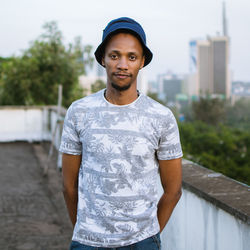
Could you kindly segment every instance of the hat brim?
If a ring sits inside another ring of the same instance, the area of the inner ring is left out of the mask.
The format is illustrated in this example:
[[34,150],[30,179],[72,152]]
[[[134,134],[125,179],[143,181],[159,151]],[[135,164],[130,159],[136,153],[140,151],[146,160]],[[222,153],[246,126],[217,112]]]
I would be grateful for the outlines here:
[[100,65],[104,67],[102,63],[103,56],[107,40],[113,35],[117,33],[122,32],[122,30],[126,30],[127,31],[133,35],[135,35],[140,41],[143,48],[145,59],[144,65],[143,67],[147,66],[151,61],[153,57],[153,55],[149,48],[143,43],[138,35],[135,34],[137,33],[133,31],[135,30],[130,29],[127,27],[125,28],[123,28],[117,29],[109,33],[99,46],[97,48],[94,54],[97,61]]

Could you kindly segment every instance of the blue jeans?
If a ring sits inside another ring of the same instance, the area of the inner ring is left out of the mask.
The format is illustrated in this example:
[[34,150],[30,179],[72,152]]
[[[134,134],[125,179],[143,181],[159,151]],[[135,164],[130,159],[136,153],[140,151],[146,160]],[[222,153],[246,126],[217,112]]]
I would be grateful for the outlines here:
[[160,235],[159,233],[157,234],[152,236],[139,242],[135,243],[131,245],[120,247],[111,248],[97,247],[89,246],[78,243],[80,242],[72,241],[71,243],[70,250],[160,250],[161,248],[161,244]]

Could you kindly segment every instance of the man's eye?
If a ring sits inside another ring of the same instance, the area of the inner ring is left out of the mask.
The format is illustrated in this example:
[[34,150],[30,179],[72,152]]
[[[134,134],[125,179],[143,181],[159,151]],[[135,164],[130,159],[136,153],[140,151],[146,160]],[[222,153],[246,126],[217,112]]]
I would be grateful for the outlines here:
[[131,60],[135,60],[136,58],[136,56],[134,55],[132,55],[128,58]]
[[115,59],[113,60],[117,59],[117,55],[113,54],[109,56],[112,58],[110,59]]

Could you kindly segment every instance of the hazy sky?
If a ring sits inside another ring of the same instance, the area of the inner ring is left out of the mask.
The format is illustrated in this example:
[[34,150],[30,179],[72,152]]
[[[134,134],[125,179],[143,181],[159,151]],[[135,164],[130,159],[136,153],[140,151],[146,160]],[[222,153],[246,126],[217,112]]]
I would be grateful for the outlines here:
[[[133,18],[141,23],[146,33],[148,45],[153,52],[154,56],[152,63],[147,66],[144,71],[149,79],[156,79],[156,75],[163,73],[169,70],[175,73],[188,73],[189,67],[189,41],[194,38],[206,38],[207,35],[214,35],[218,32],[222,32],[222,1],[218,0],[130,0],[123,1],[110,0],[0,0],[0,7],[1,11],[0,20],[0,56],[6,56],[17,55],[22,50],[28,48],[29,42],[36,39],[42,32],[42,27],[45,22],[54,20],[58,22],[59,28],[62,32],[66,43],[73,41],[74,37],[81,36],[84,44],[91,44],[94,48],[92,52],[101,41],[102,31],[110,20],[122,16],[128,16]],[[226,0],[227,8],[228,32],[231,38],[230,55],[230,67],[233,72],[233,79],[237,80],[250,81],[250,0]]]

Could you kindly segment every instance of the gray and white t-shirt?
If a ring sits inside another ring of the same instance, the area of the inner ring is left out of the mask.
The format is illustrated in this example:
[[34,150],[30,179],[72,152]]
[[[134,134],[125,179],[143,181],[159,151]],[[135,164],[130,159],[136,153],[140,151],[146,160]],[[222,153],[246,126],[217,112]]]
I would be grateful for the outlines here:
[[157,195],[158,163],[157,159],[168,160],[182,157],[182,151],[180,143],[178,129],[175,118],[170,110],[142,93],[134,102],[127,105],[115,105],[108,102],[104,96],[104,89],[94,94],[81,99],[73,103],[69,108],[65,118],[60,151],[67,154],[82,155],[82,160],[79,172],[79,183],[77,221],[74,229],[73,240],[87,245],[99,247],[118,247],[132,244],[159,233],[159,224],[157,218],[157,206],[158,200]]

